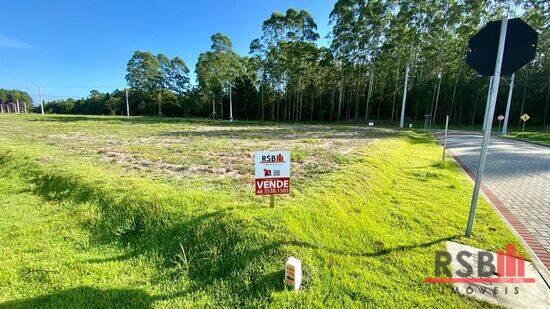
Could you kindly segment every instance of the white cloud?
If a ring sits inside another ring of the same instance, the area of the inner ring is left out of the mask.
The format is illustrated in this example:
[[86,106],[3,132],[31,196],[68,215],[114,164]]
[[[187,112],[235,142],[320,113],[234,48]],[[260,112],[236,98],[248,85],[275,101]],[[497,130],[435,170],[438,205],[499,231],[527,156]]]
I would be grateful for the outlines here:
[[0,48],[6,48],[27,49],[32,49],[36,48],[34,46],[22,41],[15,39],[4,36],[6,35],[0,34]]

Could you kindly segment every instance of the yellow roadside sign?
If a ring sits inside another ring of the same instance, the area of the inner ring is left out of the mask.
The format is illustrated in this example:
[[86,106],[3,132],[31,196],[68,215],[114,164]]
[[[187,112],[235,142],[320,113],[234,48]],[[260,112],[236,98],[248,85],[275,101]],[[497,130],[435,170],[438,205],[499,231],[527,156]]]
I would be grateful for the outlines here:
[[530,116],[528,114],[524,114],[519,118],[525,122],[530,119]]

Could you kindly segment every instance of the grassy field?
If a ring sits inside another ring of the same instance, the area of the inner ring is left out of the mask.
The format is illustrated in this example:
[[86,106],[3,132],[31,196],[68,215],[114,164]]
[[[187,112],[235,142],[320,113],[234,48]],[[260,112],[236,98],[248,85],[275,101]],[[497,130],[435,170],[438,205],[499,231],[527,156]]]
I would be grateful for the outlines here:
[[[431,136],[416,132],[342,125],[295,125],[172,119],[96,117],[2,115],[0,122],[0,307],[65,307],[69,306],[124,307],[271,306],[276,307],[317,306],[484,307],[491,306],[453,293],[451,286],[423,283],[423,278],[433,276],[434,252],[445,249],[445,240],[452,240],[491,250],[503,248],[509,241],[521,246],[494,211],[483,201],[479,207],[474,236],[470,239],[462,237],[468,212],[472,184],[454,163],[440,164],[441,149]],[[291,195],[277,197],[276,208],[268,208],[268,197],[254,197],[252,188],[253,150],[283,149],[292,151],[293,186]],[[291,254],[302,260],[305,278],[303,291],[289,291],[283,284],[283,263]]]
[[533,142],[539,144],[547,145],[550,146],[550,133],[546,133],[541,131],[528,131],[526,132],[516,132],[503,136],[503,137]]

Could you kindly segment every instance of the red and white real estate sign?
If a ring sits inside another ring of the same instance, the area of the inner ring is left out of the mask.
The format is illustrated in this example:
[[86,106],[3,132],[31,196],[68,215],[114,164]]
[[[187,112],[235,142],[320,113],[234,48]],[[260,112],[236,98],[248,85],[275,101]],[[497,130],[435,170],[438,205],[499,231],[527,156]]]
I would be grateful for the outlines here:
[[290,192],[290,151],[258,151],[254,153],[255,161],[255,191],[256,195],[287,194]]

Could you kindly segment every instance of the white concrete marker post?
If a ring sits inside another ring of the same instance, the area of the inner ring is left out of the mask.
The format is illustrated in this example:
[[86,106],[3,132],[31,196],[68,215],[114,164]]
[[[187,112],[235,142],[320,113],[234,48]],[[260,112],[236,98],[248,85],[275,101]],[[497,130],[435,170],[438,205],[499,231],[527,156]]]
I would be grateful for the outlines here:
[[406,105],[407,89],[408,79],[409,71],[409,67],[407,64],[406,71],[404,85],[403,96],[401,112],[400,119],[400,128],[403,128],[404,124],[405,109]]
[[443,148],[442,161],[444,164],[445,160],[445,157],[447,145],[447,135],[448,131],[449,115],[446,115],[445,129],[444,134],[444,143]]
[[296,291],[300,289],[302,280],[302,272],[301,261],[293,257],[289,257],[285,264],[285,283]]
[[511,77],[510,86],[507,101],[506,109],[504,118],[504,122],[502,130],[502,135],[506,135],[507,133],[508,122],[510,110],[512,96],[513,92],[515,77],[515,72]]
[[479,195],[481,181],[483,176],[487,153],[491,132],[492,122],[495,108],[499,85],[502,62],[507,30],[508,17],[504,16],[501,24],[500,35],[493,79],[491,90],[490,103],[486,110],[483,134],[483,138],[479,161],[471,203],[468,221],[465,234],[467,237],[471,236]]

